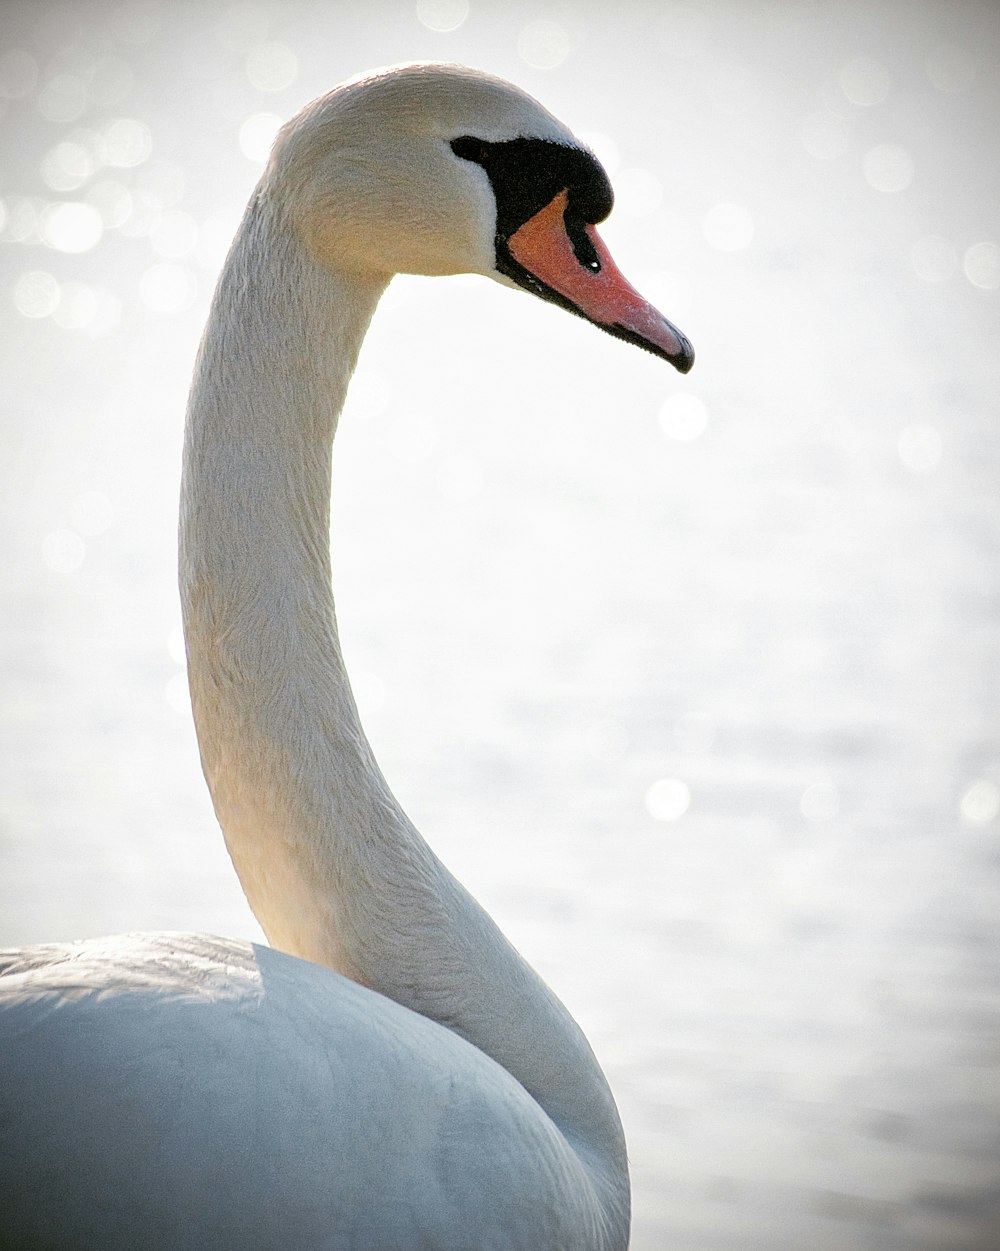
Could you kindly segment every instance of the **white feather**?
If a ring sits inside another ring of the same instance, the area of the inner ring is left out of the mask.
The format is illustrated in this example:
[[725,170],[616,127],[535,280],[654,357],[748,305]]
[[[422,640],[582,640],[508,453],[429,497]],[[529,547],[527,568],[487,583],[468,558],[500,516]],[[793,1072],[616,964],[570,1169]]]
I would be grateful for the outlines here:
[[181,584],[194,712],[206,778],[240,882],[274,950],[203,936],[143,934],[8,954],[1,998],[0,1243],[60,1247],[433,1248],[624,1248],[628,1238],[628,1180],[623,1137],[613,1098],[588,1043],[565,1009],[429,848],[393,798],[365,739],[341,656],[330,588],[328,536],[331,446],[347,385],[376,302],[393,272],[493,272],[495,205],[483,171],[454,157],[446,141],[457,136],[573,138],[539,105],[506,83],[457,67],[408,65],[349,83],[311,105],[282,132],[222,273],[196,368],[188,415],[181,511]]

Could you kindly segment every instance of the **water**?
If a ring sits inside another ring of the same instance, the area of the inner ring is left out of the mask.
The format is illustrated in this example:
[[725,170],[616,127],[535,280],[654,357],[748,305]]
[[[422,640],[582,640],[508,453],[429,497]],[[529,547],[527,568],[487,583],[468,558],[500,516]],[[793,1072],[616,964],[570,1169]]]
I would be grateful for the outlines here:
[[465,60],[517,80],[597,145],[621,194],[603,233],[625,273],[693,338],[699,361],[689,378],[539,303],[481,280],[396,280],[367,340],[336,450],[333,541],[338,612],[364,718],[387,776],[419,827],[575,1011],[604,1062],[623,1111],[634,1168],[637,1248],[989,1249],[1000,1231],[1000,988],[997,980],[1000,747],[998,221],[996,11],[989,4],[582,6],[422,4],[345,11],[329,5],[5,5],[0,26],[0,315],[3,362],[0,648],[0,942],[64,939],[130,928],[194,928],[259,939],[215,827],[185,706],[173,566],[181,411],[210,288],[274,123],[341,78],[373,65],[417,56]]

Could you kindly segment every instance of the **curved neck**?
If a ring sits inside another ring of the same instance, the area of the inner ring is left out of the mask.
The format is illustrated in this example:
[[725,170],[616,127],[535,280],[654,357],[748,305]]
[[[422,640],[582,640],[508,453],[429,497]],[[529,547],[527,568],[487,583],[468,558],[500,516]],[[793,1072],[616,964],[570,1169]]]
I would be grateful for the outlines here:
[[195,373],[186,432],[181,509],[181,586],[192,700],[203,766],[226,842],[251,907],[273,945],[337,970],[458,1032],[508,1070],[530,1093],[565,1136],[581,1161],[603,1247],[625,1246],[628,1225],[628,1179],[622,1130],[608,1085],[579,1027],[484,912],[436,858],[392,797],[363,732],[342,659],[331,594],[328,544],[331,448],[340,409],[358,352],[385,280],[332,275],[312,261],[278,212],[259,195],[248,210],[218,286]]

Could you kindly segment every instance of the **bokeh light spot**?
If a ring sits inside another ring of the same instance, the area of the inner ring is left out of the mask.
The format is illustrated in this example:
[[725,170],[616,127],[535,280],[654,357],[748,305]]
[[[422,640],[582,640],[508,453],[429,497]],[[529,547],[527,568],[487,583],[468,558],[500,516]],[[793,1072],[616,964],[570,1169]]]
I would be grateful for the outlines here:
[[846,97],[851,103],[861,106],[873,106],[887,99],[891,85],[891,79],[887,69],[878,61],[869,57],[861,56],[851,60],[843,66],[838,77],[841,89]]
[[182,312],[191,307],[197,296],[197,283],[193,274],[188,268],[168,262],[162,262],[151,267],[141,276],[139,287],[140,299],[152,313],[171,314]]
[[41,319],[54,313],[59,304],[61,294],[59,283],[52,275],[44,271],[31,271],[22,275],[16,282],[13,289],[13,302],[19,313],[30,319]]
[[960,814],[966,823],[972,825],[985,825],[995,819],[1000,812],[1000,788],[989,779],[978,779],[965,789],[960,801]]
[[123,235],[132,238],[142,238],[148,236],[159,219],[163,207],[156,197],[141,191],[136,191],[129,194],[128,215],[119,227]]
[[911,185],[914,175],[914,164],[908,152],[899,145],[887,143],[877,145],[866,153],[863,159],[863,170],[865,178],[874,189],[886,193],[895,193],[905,190]]
[[120,182],[110,179],[102,179],[89,187],[85,193],[86,202],[94,206],[100,215],[105,228],[117,228],[123,226],[129,219],[133,210],[133,198],[131,192]]
[[708,415],[703,401],[696,395],[687,393],[669,395],[663,402],[659,411],[659,424],[664,434],[671,439],[680,442],[692,442],[701,436],[707,427]]
[[93,310],[90,318],[85,324],[78,327],[92,336],[102,335],[115,329],[121,322],[122,307],[120,299],[114,292],[102,287],[88,287],[87,307]]
[[38,238],[40,215],[40,203],[22,196],[11,196],[5,202],[5,219],[3,225],[3,235],[6,240],[19,243],[37,242]]
[[721,203],[712,207],[706,215],[703,224],[703,233],[709,244],[716,249],[729,252],[741,250],[749,245],[754,236],[754,222],[750,213],[743,205],[732,203]]
[[150,232],[149,238],[154,251],[160,256],[166,259],[177,259],[189,256],[196,251],[199,239],[199,230],[196,222],[189,214],[180,210],[168,210],[157,219]]
[[59,304],[53,314],[54,321],[64,329],[75,330],[82,330],[92,326],[98,316],[99,304],[96,292],[87,284],[72,281],[61,284]]
[[43,160],[41,170],[43,180],[53,190],[63,192],[77,190],[95,173],[97,166],[90,152],[80,142],[64,141],[49,151]]
[[976,65],[973,57],[967,50],[952,44],[939,44],[928,55],[926,63],[926,71],[931,84],[940,92],[952,94],[963,92],[971,86],[976,76]]
[[523,28],[518,38],[517,45],[518,54],[528,66],[538,69],[553,69],[564,63],[570,54],[571,46],[569,36],[562,26],[552,21],[541,19],[531,22]]
[[245,119],[239,130],[239,148],[248,159],[262,164],[266,162],[276,135],[282,124],[282,118],[275,114],[267,112],[260,112],[252,115]]
[[270,41],[258,45],[249,52],[246,59],[246,74],[251,85],[262,91],[275,92],[286,90],[294,81],[298,72],[298,59],[290,47],[283,43],[275,41]]
[[681,778],[665,777],[654,782],[648,789],[645,796],[645,806],[648,813],[657,821],[670,822],[680,819],[690,808],[692,796],[689,786]]
[[102,237],[104,228],[103,221],[97,209],[85,202],[65,202],[48,207],[43,213],[41,221],[41,236],[44,243],[57,250],[67,253],[83,253],[95,247]]
[[76,75],[62,73],[54,76],[45,83],[37,98],[37,106],[43,117],[52,122],[62,124],[74,121],[81,117],[87,108],[87,91],[85,82]]
[[469,13],[468,0],[418,0],[416,11],[418,20],[426,29],[439,33],[447,33],[457,29],[467,20]]
[[983,241],[973,245],[966,250],[963,259],[963,269],[971,284],[983,289],[994,290],[1000,287],[1000,246],[991,241]]
[[133,168],[148,160],[152,152],[152,136],[148,126],[135,118],[120,118],[112,121],[103,129],[101,137],[107,164],[121,168]]

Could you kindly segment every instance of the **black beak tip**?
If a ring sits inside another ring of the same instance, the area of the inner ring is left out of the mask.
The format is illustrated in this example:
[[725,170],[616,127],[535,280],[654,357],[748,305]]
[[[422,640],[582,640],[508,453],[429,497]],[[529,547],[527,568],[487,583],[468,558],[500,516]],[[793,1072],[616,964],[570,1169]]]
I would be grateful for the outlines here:
[[668,358],[681,375],[688,373],[694,365],[695,353],[691,342],[681,333],[674,328],[680,345],[680,350]]

